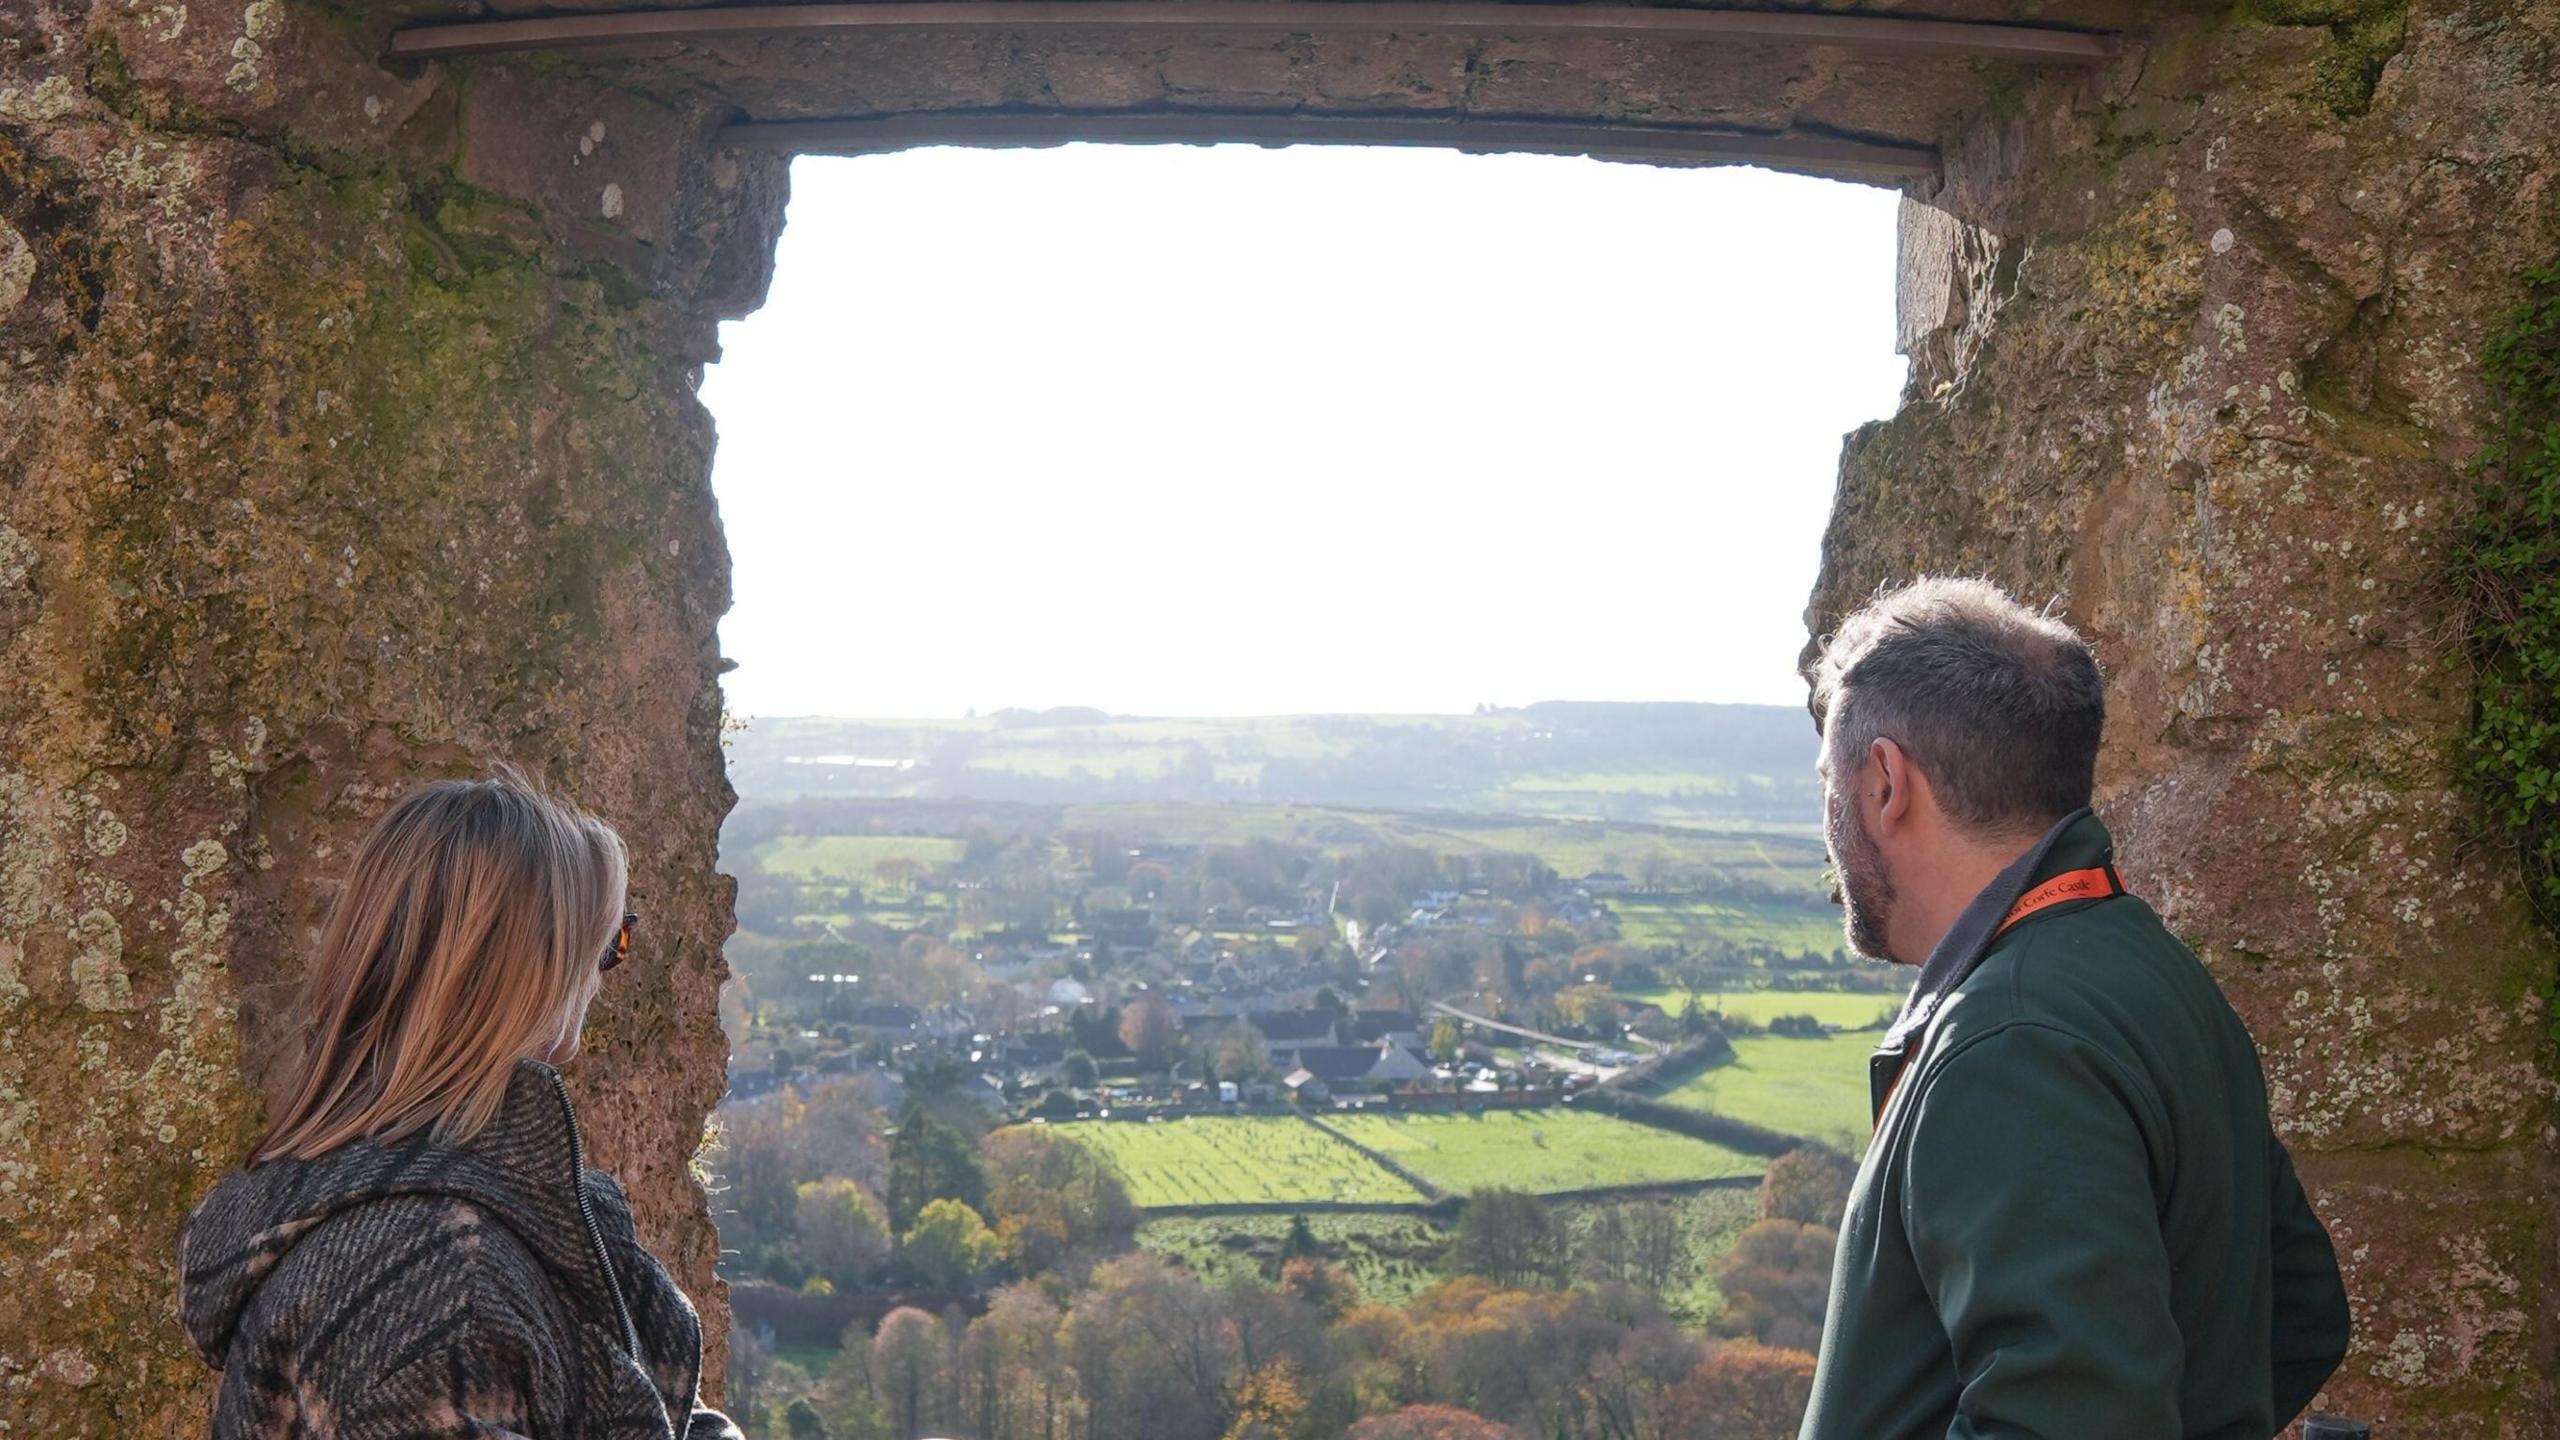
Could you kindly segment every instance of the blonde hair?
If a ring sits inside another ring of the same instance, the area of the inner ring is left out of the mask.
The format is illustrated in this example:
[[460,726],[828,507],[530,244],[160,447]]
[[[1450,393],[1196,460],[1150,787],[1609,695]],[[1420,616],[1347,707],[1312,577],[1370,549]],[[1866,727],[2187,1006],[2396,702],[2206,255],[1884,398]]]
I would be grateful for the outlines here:
[[284,1104],[252,1151],[251,1165],[275,1158],[313,1158],[359,1137],[387,1143],[429,1128],[440,1142],[466,1142],[488,1125],[502,1104],[517,1061],[567,1038],[601,954],[619,927],[626,882],[626,851],[613,829],[507,772],[492,780],[431,782],[404,797],[375,825],[354,856],[323,934],[303,1002],[305,1050]]

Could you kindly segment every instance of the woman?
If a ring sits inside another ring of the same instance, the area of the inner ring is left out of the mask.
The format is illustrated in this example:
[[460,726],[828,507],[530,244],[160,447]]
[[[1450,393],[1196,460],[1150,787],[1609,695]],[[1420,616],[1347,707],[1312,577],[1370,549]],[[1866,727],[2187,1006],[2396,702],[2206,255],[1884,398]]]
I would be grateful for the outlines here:
[[700,1333],[694,1309],[636,1237],[622,1192],[606,1173],[585,1167],[577,1120],[557,1068],[575,1056],[584,1014],[604,975],[630,952],[623,844],[610,828],[511,779],[430,783],[395,805],[360,846],[324,932],[307,994],[306,1046],[283,1106],[248,1158],[191,1215],[181,1243],[182,1319],[201,1356],[222,1373],[213,1435],[322,1437],[526,1436],[542,1440],[736,1440],[728,1419],[699,1405]]

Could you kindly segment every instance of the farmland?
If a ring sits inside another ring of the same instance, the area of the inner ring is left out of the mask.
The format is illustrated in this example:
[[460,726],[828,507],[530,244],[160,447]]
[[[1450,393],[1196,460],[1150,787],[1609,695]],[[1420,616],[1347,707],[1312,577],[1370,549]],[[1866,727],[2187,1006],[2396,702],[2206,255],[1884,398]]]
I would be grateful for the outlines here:
[[[1314,1213],[1304,1217],[1326,1256],[1349,1271],[1364,1299],[1397,1305],[1444,1276],[1442,1261],[1451,1239],[1448,1224],[1422,1214]],[[1211,1285],[1266,1277],[1274,1267],[1282,1240],[1295,1217],[1284,1215],[1229,1215],[1151,1218],[1140,1226],[1137,1237],[1140,1246],[1181,1261]]]
[[1863,1153],[1870,1128],[1867,1060],[1880,1037],[1874,1032],[1847,1032],[1814,1039],[1759,1035],[1736,1038],[1734,1059],[1664,1088],[1656,1097],[1668,1103],[1715,1112],[1787,1133],[1801,1135]]
[[1079,1121],[1052,1126],[1051,1130],[1094,1148],[1121,1177],[1135,1203],[1143,1208],[1325,1202],[1422,1203],[1426,1196],[1352,1147],[1291,1116],[1211,1116],[1156,1122]]
[[1480,1113],[1350,1114],[1325,1117],[1326,1126],[1392,1159],[1444,1190],[1461,1193],[1492,1186],[1551,1192],[1753,1175],[1765,1168],[1762,1160],[1700,1140],[1583,1109],[1550,1108],[1534,1110],[1493,1110]]
[[1797,706],[1552,703],[1466,715],[1316,715],[1209,718],[1113,716],[1089,710],[1011,711],[961,720],[758,717],[733,739],[728,765],[741,792],[763,800],[802,796],[1055,802],[1110,800],[1287,801],[1383,808],[1503,812],[1713,827],[1810,828],[1818,817],[1812,729]]
[[769,872],[803,880],[839,881],[859,885],[874,884],[876,868],[884,862],[906,859],[926,869],[955,862],[967,851],[964,841],[955,838],[919,835],[826,834],[820,835],[786,834],[766,843],[758,852],[757,861]]
[[[1712,938],[1771,945],[1790,952],[1827,954],[1843,943],[1839,913],[1809,894],[1803,903],[1791,904],[1759,900],[1715,900],[1686,897],[1614,896],[1609,901],[1625,943],[1638,946],[1680,946]],[[1774,864],[1760,867],[1790,880],[1803,878],[1797,869],[1776,868]],[[1743,873],[1751,873],[1755,861],[1745,861]],[[1728,843],[1728,852],[1739,847]]]
[[1676,1016],[1693,994],[1701,1010],[1758,1026],[1766,1026],[1772,1018],[1783,1015],[1809,1015],[1825,1026],[1848,1030],[1866,1029],[1899,1010],[1900,993],[1758,989],[1734,989],[1691,992],[1674,985],[1620,990],[1624,998],[1653,1004]]
[[[1349,1273],[1363,1300],[1399,1306],[1449,1274],[1445,1258],[1454,1230],[1450,1222],[1423,1214],[1311,1213],[1304,1217],[1324,1256]],[[1136,1236],[1141,1247],[1179,1261],[1213,1287],[1268,1279],[1292,1215],[1227,1214],[1154,1218],[1143,1222]],[[1712,1273],[1713,1260],[1731,1246],[1735,1235],[1757,1217],[1757,1191],[1721,1188],[1645,1201],[1670,1206],[1677,1216],[1684,1255],[1673,1279],[1658,1295],[1671,1315],[1686,1325],[1702,1324],[1723,1307]],[[1555,1202],[1554,1213],[1575,1248],[1611,1200],[1584,1199]]]

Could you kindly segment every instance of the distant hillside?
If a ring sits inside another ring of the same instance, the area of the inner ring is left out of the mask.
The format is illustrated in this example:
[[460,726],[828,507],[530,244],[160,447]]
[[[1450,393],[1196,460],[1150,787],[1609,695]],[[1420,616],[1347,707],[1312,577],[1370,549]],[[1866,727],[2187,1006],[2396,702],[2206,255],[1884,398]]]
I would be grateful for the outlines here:
[[1144,801],[1235,802],[1582,817],[1686,825],[1810,828],[1819,820],[1813,730],[1800,707],[1746,705],[1549,702],[1464,716],[1338,715],[1224,718],[1113,717],[1092,710],[1005,711],[980,719],[934,721],[799,717],[757,720],[733,740],[729,768],[741,796],[758,801],[820,796],[1080,803]]

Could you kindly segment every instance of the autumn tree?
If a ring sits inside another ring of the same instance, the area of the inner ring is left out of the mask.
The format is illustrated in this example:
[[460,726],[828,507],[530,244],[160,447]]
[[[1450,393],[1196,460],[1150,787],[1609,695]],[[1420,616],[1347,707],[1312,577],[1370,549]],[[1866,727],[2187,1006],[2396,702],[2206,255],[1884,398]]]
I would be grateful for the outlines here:
[[1811,1225],[1836,1226],[1843,1215],[1856,1170],[1849,1157],[1827,1148],[1808,1146],[1787,1152],[1770,1163],[1759,1190],[1759,1218],[1789,1220]]
[[1057,1305],[1035,1285],[1020,1282],[995,1291],[984,1314],[970,1324],[966,1346],[970,1369],[984,1372],[989,1381],[971,1418],[975,1432],[988,1440],[1062,1440],[1078,1419],[1073,1381],[1061,1343],[1060,1330],[1063,1317]]
[[1346,1432],[1346,1440],[1521,1440],[1517,1431],[1463,1409],[1441,1404],[1409,1405],[1391,1413],[1363,1419]]
[[1461,1213],[1451,1257],[1457,1269],[1505,1285],[1552,1284],[1561,1276],[1564,1237],[1541,1198],[1523,1191],[1496,1187],[1476,1191],[1469,1197]]
[[1804,1351],[1769,1347],[1747,1340],[1733,1340],[1718,1344],[1674,1394],[1673,1408],[1691,1427],[1676,1432],[1666,1440],[1794,1440],[1811,1394],[1815,1355]]
[[1280,1291],[1308,1307],[1327,1321],[1331,1321],[1359,1303],[1359,1292],[1356,1283],[1348,1273],[1318,1255],[1303,1255],[1283,1261],[1277,1283]]
[[1582,1273],[1590,1278],[1634,1285],[1657,1294],[1671,1287],[1686,1262],[1687,1246],[1674,1205],[1656,1200],[1634,1200],[1597,1207],[1581,1240],[1578,1257]]
[[1268,1045],[1250,1024],[1238,1023],[1227,1027],[1219,1036],[1212,1055],[1218,1079],[1242,1083],[1263,1079],[1271,1075],[1272,1063]]
[[723,1182],[733,1218],[724,1221],[724,1239],[736,1247],[751,1270],[764,1271],[776,1251],[789,1246],[796,1220],[798,1163],[784,1113],[795,1102],[787,1091],[764,1104],[725,1111],[713,1165]]
[[1767,1219],[1747,1227],[1715,1265],[1715,1277],[1727,1306],[1715,1324],[1721,1333],[1748,1337],[1779,1348],[1814,1350],[1819,1344],[1828,1297],[1836,1236],[1830,1228],[1783,1219]]
[[1121,1014],[1118,1030],[1120,1042],[1149,1071],[1168,1068],[1179,1052],[1181,1037],[1179,1018],[1168,1000],[1151,991],[1134,1001]]
[[899,1440],[920,1440],[942,1417],[941,1401],[948,1382],[947,1336],[939,1318],[916,1307],[899,1307],[882,1319],[873,1339],[869,1359],[871,1381],[882,1408]]
[[1293,1364],[1284,1358],[1251,1370],[1240,1381],[1231,1400],[1232,1417],[1224,1440],[1292,1440],[1300,1434],[1308,1407]]
[[1058,1264],[1074,1251],[1100,1253],[1126,1248],[1140,1217],[1119,1177],[1087,1146],[1030,1128],[1013,1128],[992,1132],[981,1141],[980,1152],[986,1183],[986,1212],[1008,1258],[1025,1274],[1035,1274]]
[[1462,1041],[1458,1027],[1450,1018],[1443,1017],[1435,1021],[1429,1033],[1428,1047],[1431,1058],[1444,1063],[1453,1059],[1458,1055]]
[[1002,1246],[976,1210],[956,1199],[942,1198],[923,1205],[915,1225],[900,1238],[900,1258],[927,1284],[943,1290],[958,1290],[1001,1258]]
[[860,1184],[843,1176],[804,1182],[797,1189],[796,1217],[797,1251],[802,1263],[841,1290],[865,1283],[889,1255],[890,1239],[886,1215],[877,1199]]

